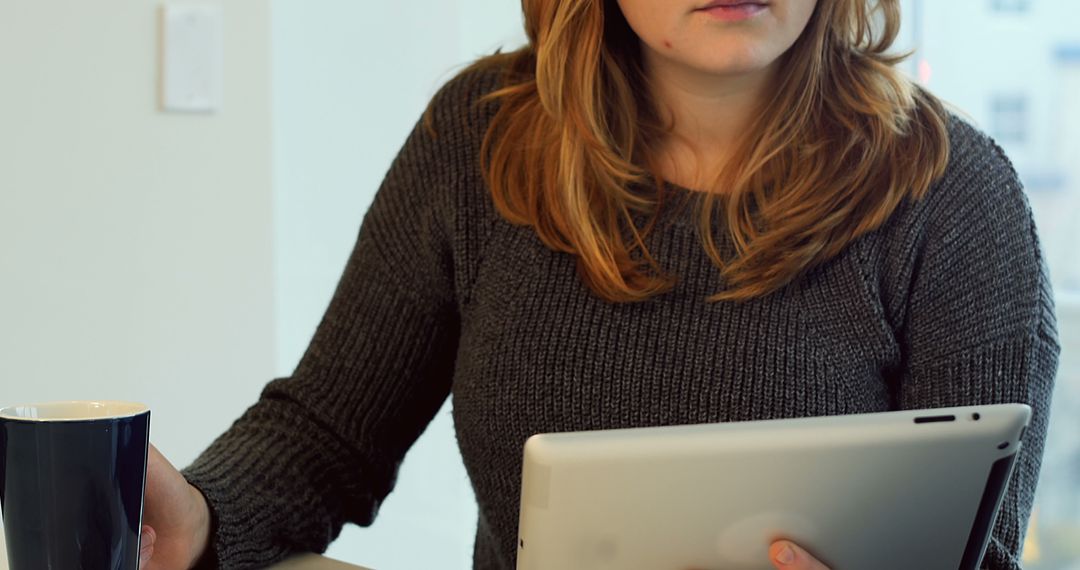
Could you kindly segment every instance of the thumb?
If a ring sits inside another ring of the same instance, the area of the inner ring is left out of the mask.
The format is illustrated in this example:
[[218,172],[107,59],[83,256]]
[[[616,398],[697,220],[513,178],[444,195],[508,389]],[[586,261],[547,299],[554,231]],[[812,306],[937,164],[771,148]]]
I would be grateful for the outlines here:
[[156,534],[153,528],[145,524],[142,528],[140,543],[139,568],[146,569],[152,557],[154,549],[154,544],[156,540]]
[[804,550],[790,541],[783,540],[774,542],[770,547],[769,552],[769,559],[778,570],[830,570],[826,566]]

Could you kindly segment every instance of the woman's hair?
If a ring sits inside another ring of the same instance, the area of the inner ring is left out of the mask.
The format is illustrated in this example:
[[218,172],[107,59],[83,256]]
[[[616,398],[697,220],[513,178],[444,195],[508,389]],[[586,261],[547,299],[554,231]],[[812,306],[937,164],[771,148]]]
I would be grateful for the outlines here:
[[[726,286],[708,300],[746,300],[772,293],[838,253],[859,236],[878,228],[906,197],[920,198],[943,172],[948,159],[947,116],[943,104],[893,67],[911,54],[886,54],[900,28],[899,0],[819,0],[805,30],[780,60],[776,81],[712,189],[700,194],[699,232],[706,252],[722,272]],[[503,86],[483,98],[499,105],[482,143],[482,168],[498,212],[510,222],[531,227],[549,248],[576,256],[579,276],[599,297],[615,302],[644,300],[671,287],[675,278],[663,273],[643,242],[669,196],[656,165],[655,147],[672,130],[650,95],[638,40],[614,0],[522,0],[528,44],[517,51],[484,57],[470,69],[504,69]],[[722,255],[713,229],[718,216],[734,248]]]

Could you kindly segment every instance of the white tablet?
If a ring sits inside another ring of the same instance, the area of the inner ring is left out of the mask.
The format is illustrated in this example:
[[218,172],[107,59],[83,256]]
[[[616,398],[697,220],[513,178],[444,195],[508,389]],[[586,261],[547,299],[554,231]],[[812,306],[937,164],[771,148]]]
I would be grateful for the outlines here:
[[1031,411],[1021,403],[827,417],[535,435],[525,444],[517,570],[772,570],[766,553],[771,542],[780,538],[793,540],[835,570],[965,570],[978,568]]

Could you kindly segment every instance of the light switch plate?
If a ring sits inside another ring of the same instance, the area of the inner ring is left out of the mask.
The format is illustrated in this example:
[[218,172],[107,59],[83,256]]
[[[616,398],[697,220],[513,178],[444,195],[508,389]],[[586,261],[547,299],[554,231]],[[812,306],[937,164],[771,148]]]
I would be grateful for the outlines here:
[[160,7],[160,83],[159,88],[161,109],[165,111],[181,112],[212,113],[220,109],[222,94],[222,10],[220,5],[208,4],[165,4]]

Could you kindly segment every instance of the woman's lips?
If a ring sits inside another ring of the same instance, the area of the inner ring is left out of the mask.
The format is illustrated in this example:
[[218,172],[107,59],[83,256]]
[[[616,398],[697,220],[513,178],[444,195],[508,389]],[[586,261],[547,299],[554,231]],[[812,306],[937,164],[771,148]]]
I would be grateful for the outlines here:
[[749,19],[767,9],[767,5],[762,3],[747,2],[739,3],[731,3],[713,2],[707,6],[696,11],[698,11],[712,18],[725,21],[737,21]]

